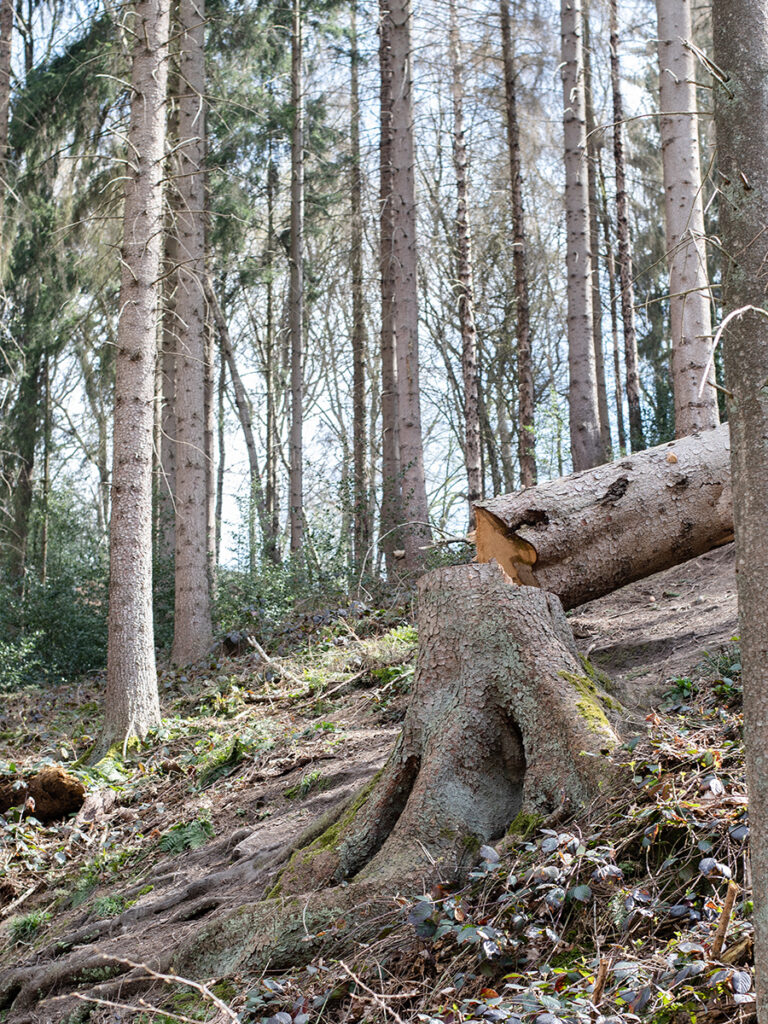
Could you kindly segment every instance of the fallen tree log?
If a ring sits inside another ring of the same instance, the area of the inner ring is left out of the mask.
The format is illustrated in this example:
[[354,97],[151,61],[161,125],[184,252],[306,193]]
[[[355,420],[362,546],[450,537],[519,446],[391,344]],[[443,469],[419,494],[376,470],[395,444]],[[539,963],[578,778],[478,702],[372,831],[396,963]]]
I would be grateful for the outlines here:
[[733,513],[730,474],[730,445],[728,425],[653,448],[625,459],[477,504],[476,544],[478,562],[496,560],[516,583],[541,588],[557,595],[567,610],[704,553],[733,539]]

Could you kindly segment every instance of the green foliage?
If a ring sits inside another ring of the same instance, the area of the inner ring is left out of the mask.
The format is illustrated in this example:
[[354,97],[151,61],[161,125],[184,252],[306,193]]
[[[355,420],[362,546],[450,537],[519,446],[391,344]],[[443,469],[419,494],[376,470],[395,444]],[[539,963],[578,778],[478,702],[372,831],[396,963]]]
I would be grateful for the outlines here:
[[187,823],[178,823],[172,826],[161,838],[159,842],[160,849],[167,853],[179,854],[185,851],[197,849],[205,844],[215,834],[213,825],[209,818],[199,817]]
[[284,796],[288,799],[304,799],[312,790],[323,788],[323,781],[320,769],[314,769],[303,775],[297,784],[285,790]]
[[106,895],[96,899],[93,904],[93,913],[96,918],[103,919],[114,917],[119,915],[126,907],[126,901],[122,896],[116,895]]
[[41,634],[36,633],[19,636],[15,639],[0,639],[0,692],[13,692],[25,686],[36,684],[46,679],[46,669],[38,652],[44,638]]
[[27,914],[13,918],[8,927],[10,941],[12,945],[31,942],[35,937],[42,926],[50,922],[50,914],[39,910],[34,910]]

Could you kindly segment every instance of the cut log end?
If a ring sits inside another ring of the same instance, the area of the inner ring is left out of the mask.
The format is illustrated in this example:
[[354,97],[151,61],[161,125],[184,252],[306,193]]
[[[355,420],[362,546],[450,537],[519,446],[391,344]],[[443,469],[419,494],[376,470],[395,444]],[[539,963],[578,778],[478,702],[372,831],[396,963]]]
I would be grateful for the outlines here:
[[477,561],[481,563],[496,561],[515,584],[539,587],[534,570],[538,555],[534,547],[507,527],[503,521],[488,510],[476,506],[476,533]]

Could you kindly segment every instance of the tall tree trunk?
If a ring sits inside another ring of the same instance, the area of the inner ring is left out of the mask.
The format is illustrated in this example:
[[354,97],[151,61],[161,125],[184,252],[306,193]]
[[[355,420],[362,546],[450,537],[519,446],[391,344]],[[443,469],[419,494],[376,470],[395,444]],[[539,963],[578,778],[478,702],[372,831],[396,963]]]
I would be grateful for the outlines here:
[[517,111],[517,76],[515,70],[508,0],[500,0],[500,10],[506,105],[507,138],[510,157],[510,170],[513,228],[513,268],[515,285],[518,389],[518,453],[521,481],[524,487],[533,486],[538,481],[535,448],[535,403],[527,262],[528,245],[525,224],[520,133]]
[[456,6],[456,0],[449,1],[453,113],[453,156],[457,187],[457,208],[455,224],[458,307],[462,341],[463,398],[465,426],[464,454],[467,476],[470,530],[475,527],[474,502],[482,498],[481,443],[479,415],[477,337],[475,318],[474,278],[471,231],[469,219],[469,192],[468,167],[463,106],[464,70]]
[[222,346],[219,346],[220,352],[220,359],[217,394],[217,438],[218,456],[216,486],[215,521],[215,564],[219,566],[221,554],[221,543],[223,516],[223,507],[226,452],[225,443],[225,405],[226,383],[226,358]]
[[[269,527],[269,518],[264,496],[255,435],[253,431],[251,407],[245,387],[237,367],[226,321],[210,280],[206,280],[206,293],[219,337],[223,359],[228,367],[234,390],[235,403],[243,432],[249,462],[252,506],[257,514],[263,537],[267,535]],[[255,558],[255,545],[252,542],[250,555],[252,564]]]
[[215,599],[217,590],[216,521],[216,461],[215,448],[216,426],[214,350],[215,352],[214,327],[211,317],[207,313],[205,331],[205,360],[204,401],[206,488],[206,539],[209,591],[212,603]]
[[614,373],[615,389],[614,387],[618,430],[619,454],[627,453],[627,440],[624,422],[624,411],[621,366],[618,325],[618,299],[616,283],[616,263],[612,238],[606,184],[601,159],[598,152],[597,167],[600,185],[600,213],[606,249],[606,261],[609,283],[609,295]]
[[353,562],[360,567],[371,545],[372,524],[368,514],[367,438],[366,415],[366,355],[367,345],[363,272],[363,251],[362,172],[360,141],[359,55],[357,29],[357,0],[353,0],[351,11],[350,97],[351,170],[351,265],[353,316],[352,329],[353,379],[353,456],[354,468],[353,493],[354,529]]
[[594,342],[590,243],[589,238],[589,200],[586,152],[586,104],[585,100],[581,0],[561,0],[562,62],[566,188],[567,265],[570,429],[573,464],[575,471],[590,468],[603,462],[603,448],[600,432]]
[[11,87],[11,66],[14,13],[13,0],[0,0],[0,271],[4,270],[5,263],[4,252],[4,243],[8,241],[4,227],[5,200],[7,189],[8,133]]
[[165,117],[169,24],[169,0],[137,0],[134,17],[131,114],[128,138],[130,158],[127,167],[121,289],[116,360],[112,514],[111,518],[107,685],[103,731],[94,755],[137,737],[142,738],[160,719],[155,661],[152,604],[152,455],[155,373],[162,254]]
[[204,0],[179,0],[180,93],[178,101],[179,143],[176,188],[180,204],[175,213],[180,262],[177,269],[178,281],[175,308],[177,342],[175,406],[177,433],[175,592],[174,635],[171,659],[178,665],[190,664],[204,657],[212,643],[208,542],[208,478],[205,405],[206,332],[205,281],[205,95]]
[[267,531],[264,540],[264,554],[274,564],[280,564],[280,511],[278,473],[278,463],[280,447],[277,413],[277,347],[275,341],[274,290],[273,270],[276,245],[274,226],[274,211],[278,181],[278,169],[273,159],[270,142],[267,176],[267,207],[268,211],[267,240],[267,293],[266,356],[265,381],[266,387],[266,485]]
[[634,307],[633,263],[630,237],[629,208],[626,186],[626,172],[623,133],[624,116],[620,77],[618,22],[618,0],[610,0],[610,53],[614,127],[613,131],[619,259],[619,277],[621,288],[621,302],[624,337],[627,399],[629,418],[631,451],[639,451],[645,448],[643,429]]
[[43,386],[43,471],[41,505],[41,531],[39,577],[43,585],[47,583],[49,535],[49,503],[51,484],[50,462],[51,448],[52,413],[51,402],[51,376],[49,355],[46,353],[43,358],[42,382]]
[[393,230],[392,263],[397,371],[401,490],[405,559],[406,569],[417,571],[424,561],[424,547],[431,539],[425,477],[421,423],[419,368],[417,255],[412,79],[411,0],[381,0],[383,18],[388,21],[392,68],[391,92],[392,112],[392,188],[391,195]]
[[[163,285],[164,300],[160,358],[161,394],[159,463],[159,484],[157,492],[158,548],[159,562],[170,571],[175,555],[176,537],[175,506],[176,484],[176,430],[175,393],[177,336],[176,309],[177,268],[180,262],[179,247],[173,222],[179,205],[170,185],[169,190],[169,208],[168,229],[165,236],[165,277]],[[175,114],[169,118],[168,129],[173,146],[177,144]]]
[[600,285],[600,258],[597,183],[597,167],[598,147],[592,83],[591,40],[589,11],[586,5],[583,14],[585,103],[587,136],[587,159],[592,290],[595,361],[598,398],[598,408],[601,440],[603,445],[604,461],[610,461],[612,453],[612,446],[606,384],[602,321],[602,299]]
[[764,128],[768,115],[768,8],[751,0],[713,0],[714,61],[724,74],[725,84],[715,83],[715,116],[720,177],[720,208],[724,290],[723,312],[727,315],[742,311],[729,324],[724,335],[726,382],[729,389],[729,420],[732,438],[732,463],[747,774],[750,832],[750,855],[754,900],[755,960],[758,1022],[768,1022],[768,790],[765,783],[768,766],[768,571],[768,405],[765,382],[768,378],[768,321],[764,315],[768,245],[768,149]]
[[397,529],[402,517],[401,504],[398,398],[394,298],[395,284],[394,264],[393,175],[392,78],[391,23],[387,13],[386,0],[380,0],[379,49],[380,75],[380,265],[382,310],[380,346],[381,356],[382,476],[382,493],[380,517],[380,542],[385,554],[387,573],[390,579],[396,567],[394,552],[399,548],[400,539]]
[[672,337],[672,377],[675,405],[675,428],[677,437],[718,426],[719,418],[715,389],[707,386],[700,395],[700,385],[708,362],[712,331],[710,297],[706,255],[703,194],[700,163],[694,54],[687,45],[692,36],[691,17],[691,0],[657,0],[660,78],[661,119],[660,124],[665,192],[666,238],[670,276],[670,310]]
[[27,355],[12,416],[13,429],[15,473],[13,479],[11,526],[6,564],[7,574],[21,592],[24,588],[24,581],[34,485],[35,451],[38,437],[40,414],[40,390],[42,357],[39,351],[33,351]]
[[291,76],[293,119],[291,161],[290,317],[291,351],[291,420],[290,443],[290,546],[292,554],[296,555],[301,551],[304,540],[303,457],[303,321],[304,288],[303,279],[304,153],[303,40],[301,0],[293,0],[292,39],[292,69]]

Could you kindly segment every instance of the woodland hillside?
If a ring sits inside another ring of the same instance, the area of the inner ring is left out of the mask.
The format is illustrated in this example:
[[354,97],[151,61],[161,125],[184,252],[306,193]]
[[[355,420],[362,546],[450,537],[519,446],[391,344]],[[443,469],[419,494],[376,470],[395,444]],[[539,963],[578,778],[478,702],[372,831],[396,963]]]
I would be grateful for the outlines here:
[[183,1021],[570,1024],[768,1022],[768,128],[768,0],[240,0],[0,0],[0,1019],[12,1024]]

